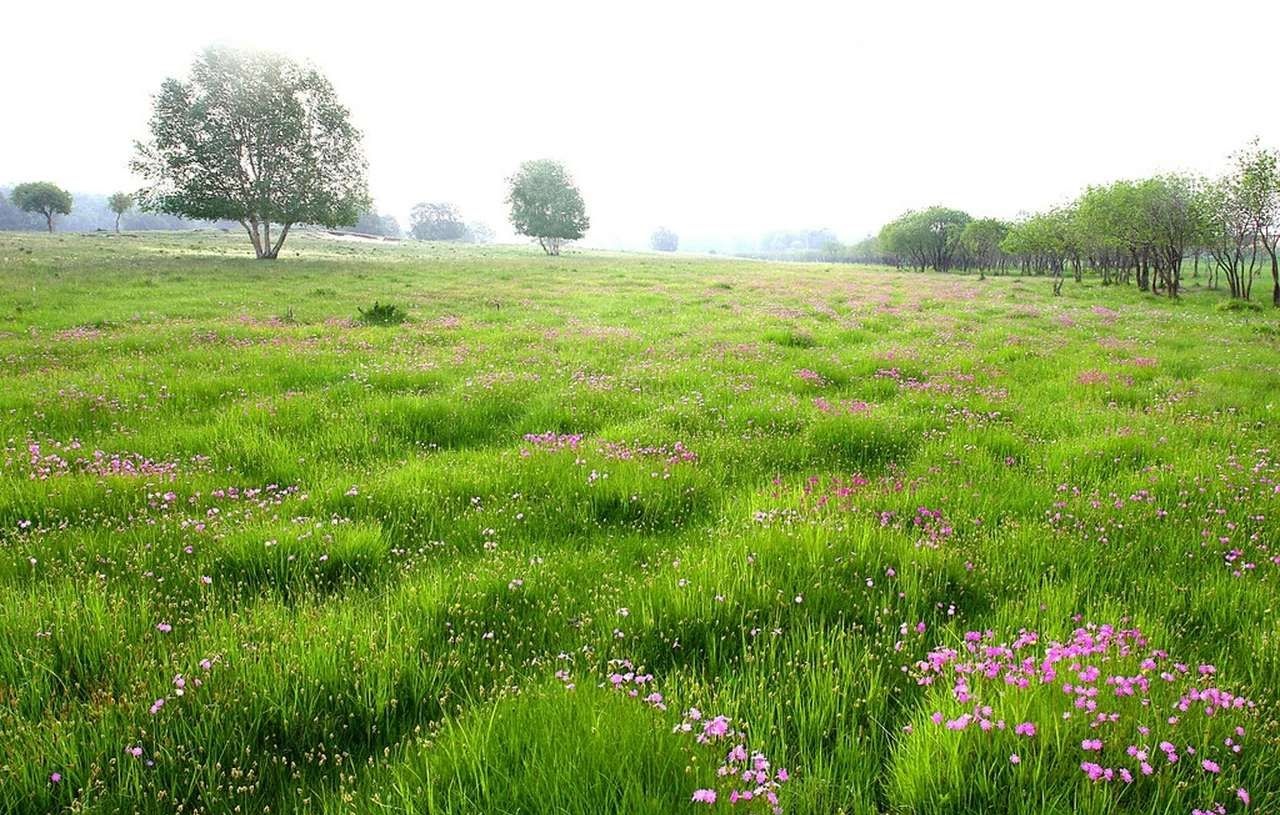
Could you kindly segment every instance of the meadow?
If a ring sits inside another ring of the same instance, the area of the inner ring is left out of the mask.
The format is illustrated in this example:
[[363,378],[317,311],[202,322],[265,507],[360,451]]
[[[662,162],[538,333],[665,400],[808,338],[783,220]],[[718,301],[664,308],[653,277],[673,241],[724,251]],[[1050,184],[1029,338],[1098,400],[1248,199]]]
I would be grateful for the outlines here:
[[[299,235],[274,263],[247,258],[244,236],[203,232],[144,236],[0,234],[0,812],[7,813],[930,813],[1224,813],[1280,811],[1280,318],[1271,309],[1241,309],[1190,281],[1180,301],[1072,280],[1055,299],[1045,278],[922,274],[883,268],[575,251],[556,258],[515,247],[353,244]],[[358,317],[376,301],[404,309],[404,323],[366,326]]]

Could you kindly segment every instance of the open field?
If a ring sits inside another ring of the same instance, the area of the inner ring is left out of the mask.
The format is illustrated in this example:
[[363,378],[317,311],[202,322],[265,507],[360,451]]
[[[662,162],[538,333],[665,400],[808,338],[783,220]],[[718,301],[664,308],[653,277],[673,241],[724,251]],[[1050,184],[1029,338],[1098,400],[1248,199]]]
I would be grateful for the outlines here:
[[[274,264],[248,259],[244,237],[196,234],[139,237],[0,235],[0,813],[633,813],[769,811],[773,794],[787,813],[1159,813],[1280,811],[1280,318],[1271,310],[1225,310],[1223,295],[1189,286],[1180,302],[1070,280],[1055,299],[1045,278],[973,278],[856,267],[580,253],[551,258],[518,249],[358,245],[297,237]],[[352,319],[375,300],[407,309],[404,325],[363,327]],[[691,802],[696,790],[715,790],[717,803]]]

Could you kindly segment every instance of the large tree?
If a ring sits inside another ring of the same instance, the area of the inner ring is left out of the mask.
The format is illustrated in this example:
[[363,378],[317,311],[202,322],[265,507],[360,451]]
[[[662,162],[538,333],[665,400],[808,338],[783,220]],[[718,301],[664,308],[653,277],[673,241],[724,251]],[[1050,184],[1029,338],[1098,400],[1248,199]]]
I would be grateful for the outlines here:
[[49,182],[30,182],[17,185],[11,192],[10,198],[14,206],[26,212],[41,214],[46,220],[48,231],[53,232],[54,216],[60,214],[65,215],[70,214],[72,207],[72,197],[68,192]]
[[468,241],[468,229],[456,207],[450,203],[440,202],[425,202],[414,205],[410,217],[410,235],[417,240],[436,241]]
[[133,207],[134,202],[132,194],[122,192],[117,192],[109,197],[108,202],[109,209],[115,214],[115,232],[118,234],[120,230],[120,218]]
[[1165,294],[1176,298],[1180,292],[1182,260],[1191,252],[1198,252],[1209,240],[1211,225],[1204,208],[1206,200],[1202,193],[1205,183],[1202,179],[1187,175],[1169,174],[1149,180],[1148,214],[1155,246],[1155,268]]
[[589,227],[589,221],[582,195],[561,163],[545,159],[524,162],[516,174],[509,179],[509,193],[507,199],[510,209],[510,219],[517,233],[535,238],[548,255],[559,255],[563,241],[580,239]]
[[1010,225],[996,218],[980,218],[969,221],[962,230],[960,236],[960,244],[968,254],[970,259],[978,268],[981,279],[987,269],[994,269],[1001,265],[1003,256],[1000,245],[1009,231]]
[[678,249],[679,241],[678,235],[673,231],[665,227],[660,227],[651,234],[651,248],[656,251],[667,252],[674,252]]
[[961,248],[961,235],[971,216],[961,210],[935,206],[923,211],[910,211],[883,227],[878,239],[885,251],[901,260],[905,259],[922,271],[927,267],[932,267],[935,271],[946,272],[951,268]]
[[[327,79],[314,68],[274,54],[211,47],[194,62],[189,80],[167,79],[154,100],[150,142],[137,143],[133,169],[150,182],[139,194],[140,203],[147,209],[203,220],[228,219],[238,221],[246,229],[259,259],[275,259],[292,225],[304,223],[333,227],[353,224],[369,204],[361,137]],[[272,224],[280,226],[273,239]]]

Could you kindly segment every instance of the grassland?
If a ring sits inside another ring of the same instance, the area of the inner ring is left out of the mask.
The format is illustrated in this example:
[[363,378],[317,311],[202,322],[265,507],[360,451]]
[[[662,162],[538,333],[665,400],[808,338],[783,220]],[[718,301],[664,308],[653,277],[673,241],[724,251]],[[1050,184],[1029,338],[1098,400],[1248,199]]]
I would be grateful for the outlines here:
[[[1175,303],[1088,281],[1053,299],[1045,279],[922,275],[883,269],[581,253],[551,259],[513,248],[359,246],[299,237],[275,264],[252,261],[241,238],[208,234],[132,237],[0,234],[0,813],[639,813],[771,810],[770,794],[787,813],[1159,813],[1279,811],[1280,322],[1271,310],[1227,310],[1219,293],[1195,289]],[[363,326],[353,319],[375,300],[407,310],[403,325]]]

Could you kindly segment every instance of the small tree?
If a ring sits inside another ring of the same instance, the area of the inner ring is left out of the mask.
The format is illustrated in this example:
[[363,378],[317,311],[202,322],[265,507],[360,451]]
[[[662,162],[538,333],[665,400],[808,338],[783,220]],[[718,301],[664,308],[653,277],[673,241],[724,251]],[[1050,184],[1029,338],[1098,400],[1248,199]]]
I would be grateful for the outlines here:
[[108,198],[108,205],[110,209],[115,215],[115,231],[118,235],[120,231],[120,218],[133,207],[133,199],[132,195],[122,192],[117,192]]
[[452,204],[440,202],[425,202],[414,205],[410,217],[410,235],[417,240],[436,241],[465,241],[468,237],[468,230],[457,209]]
[[1236,171],[1239,175],[1241,203],[1251,224],[1253,232],[1261,242],[1269,257],[1273,282],[1273,305],[1280,308],[1280,258],[1277,253],[1280,242],[1280,153],[1263,148],[1256,140],[1233,157]]
[[582,196],[562,164],[546,159],[524,162],[514,176],[509,179],[510,190],[507,199],[510,209],[510,219],[517,233],[535,238],[548,255],[559,255],[563,241],[580,239],[589,227],[589,221]]
[[653,250],[664,252],[674,252],[678,249],[679,241],[678,235],[673,231],[665,227],[660,227],[652,233],[650,242]]
[[49,182],[31,182],[17,185],[10,194],[13,205],[26,212],[37,213],[45,217],[49,233],[53,232],[54,216],[58,214],[65,215],[70,214],[72,207],[72,197],[68,192]]
[[985,278],[985,270],[995,268],[1001,257],[1000,245],[1009,231],[1009,224],[994,218],[980,218],[968,222],[961,231],[960,243],[979,270],[980,279]]
[[1240,173],[1233,172],[1203,187],[1199,193],[1207,220],[1206,247],[1215,264],[1210,273],[1211,285],[1215,285],[1218,271],[1226,275],[1231,298],[1249,300],[1258,260],[1258,243],[1253,221],[1243,200]]
[[[137,144],[132,168],[151,183],[138,200],[144,208],[201,220],[231,219],[240,222],[248,233],[258,259],[276,259],[292,224],[307,223],[333,227],[353,224],[369,204],[360,136],[327,79],[314,68],[273,54],[214,48],[205,51],[194,63],[189,81],[167,79],[154,101],[150,142]],[[273,240],[271,223],[281,225]]]

